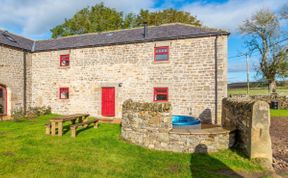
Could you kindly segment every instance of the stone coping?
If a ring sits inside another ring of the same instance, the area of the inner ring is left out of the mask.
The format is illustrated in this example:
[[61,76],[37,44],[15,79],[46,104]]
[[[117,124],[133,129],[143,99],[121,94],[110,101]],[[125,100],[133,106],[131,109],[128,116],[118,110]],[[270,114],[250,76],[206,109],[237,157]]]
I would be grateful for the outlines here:
[[228,130],[221,127],[212,127],[214,128],[198,129],[182,129],[176,128],[172,129],[167,133],[171,134],[186,135],[211,135],[224,134],[232,132],[230,131],[232,130]]

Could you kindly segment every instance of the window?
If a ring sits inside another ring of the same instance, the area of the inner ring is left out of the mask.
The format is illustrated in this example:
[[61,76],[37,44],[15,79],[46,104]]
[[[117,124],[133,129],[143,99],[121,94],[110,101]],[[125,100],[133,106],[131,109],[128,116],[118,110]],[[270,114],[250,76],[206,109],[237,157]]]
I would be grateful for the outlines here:
[[169,47],[167,46],[163,46],[161,47],[155,47],[154,51],[155,55],[154,60],[155,62],[164,61],[168,61],[169,59]]
[[60,55],[60,66],[63,67],[65,66],[69,66],[70,60],[70,55],[68,54],[64,54],[66,55]]
[[62,99],[69,99],[69,88],[66,87],[64,88],[65,87],[59,89],[59,98]]
[[167,87],[165,88],[154,88],[154,101],[157,102],[163,102],[168,101],[168,89]]

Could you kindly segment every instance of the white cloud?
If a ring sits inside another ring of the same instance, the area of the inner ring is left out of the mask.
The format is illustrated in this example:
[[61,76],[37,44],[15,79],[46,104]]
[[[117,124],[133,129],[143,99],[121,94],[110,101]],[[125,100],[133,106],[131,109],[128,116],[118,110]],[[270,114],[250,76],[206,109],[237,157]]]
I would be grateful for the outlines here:
[[258,10],[264,8],[268,8],[274,11],[278,11],[288,0],[230,0],[225,3],[192,3],[185,6],[182,9],[189,12],[194,15],[195,15],[206,25],[210,27],[225,29],[230,31],[234,33],[242,22],[249,17]]
[[[97,3],[101,2],[101,0],[0,0],[0,27],[7,26],[7,24],[14,27],[15,26],[21,29],[23,35],[39,35],[47,33],[52,27],[63,22],[65,18],[69,18],[77,11],[85,7],[94,5]],[[131,11],[135,12],[142,8],[149,8],[153,6],[153,0],[139,0],[135,1],[127,0],[105,0],[105,5],[112,7],[125,12]]]
[[[138,12],[140,8],[148,9],[152,9],[156,2],[156,0],[0,0],[0,27],[8,27],[8,30],[14,29],[22,35],[33,37],[44,35],[47,35],[50,29],[56,25],[61,24],[65,18],[69,18],[77,11],[85,7],[94,5],[102,1],[108,6],[126,12]],[[278,10],[287,0],[229,0],[228,2],[220,3],[208,3],[205,0],[201,1],[207,3],[200,3],[200,0],[195,3],[189,3],[185,0],[163,0],[162,5],[157,8],[159,11],[159,8],[177,7],[181,7],[182,10],[188,11],[195,15],[208,26],[227,29],[234,32],[242,21],[248,17],[257,10],[261,8],[272,8],[272,10]]]

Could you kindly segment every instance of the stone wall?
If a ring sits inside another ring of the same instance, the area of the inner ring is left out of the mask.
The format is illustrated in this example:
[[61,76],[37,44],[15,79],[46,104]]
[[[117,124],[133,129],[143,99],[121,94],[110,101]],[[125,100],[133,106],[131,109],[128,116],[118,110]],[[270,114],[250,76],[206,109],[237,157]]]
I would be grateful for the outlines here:
[[271,102],[272,101],[278,101],[279,103],[279,109],[288,109],[288,96],[283,96],[275,94],[271,94],[273,95],[264,95],[250,96],[254,99],[266,101],[270,106]]
[[172,108],[170,103],[147,103],[133,102],[132,100],[128,100],[124,102],[123,107],[123,116],[128,119],[123,119],[122,124],[123,128],[140,129],[144,129],[150,127],[148,128],[159,130],[159,129],[169,131],[172,127],[172,122],[171,117],[172,119],[171,110]]
[[196,152],[213,152],[229,148],[234,142],[234,135],[231,135],[229,130],[225,130],[219,127],[210,129],[196,129],[194,130],[172,129],[171,112],[171,104],[167,103],[146,103],[134,102],[131,100],[126,100],[123,105],[123,110],[122,125],[121,136],[126,140],[138,145],[152,149],[169,151],[180,152],[187,152],[191,153]]
[[288,96],[278,95],[276,92],[275,94],[267,95],[261,95],[249,96],[249,97],[246,95],[233,95],[234,98],[247,98],[247,97],[252,99],[261,100],[266,102],[270,105],[271,105],[271,101],[278,101],[279,103],[279,109],[288,109]]
[[[7,115],[11,114],[13,110],[16,110],[20,108],[23,108],[24,104],[24,56],[26,53],[26,61],[31,63],[31,54],[18,49],[0,45],[0,85],[6,89],[7,89],[8,111]],[[31,102],[31,75],[27,75],[27,81],[30,81],[27,85],[27,92],[29,93],[27,97],[27,106]],[[27,70],[30,71],[30,67],[28,65]]]
[[[187,115],[191,113],[192,115],[208,122],[215,122],[215,105],[218,105],[218,123],[220,123],[221,115],[221,99],[227,95],[227,36],[222,36],[218,38],[217,69],[218,79],[218,104],[215,103],[215,37],[208,37],[143,43],[108,46],[44,52],[33,53],[32,60],[32,96],[33,106],[51,106],[53,112],[63,114],[80,113],[89,113],[94,116],[101,117],[101,87],[115,87],[116,91],[116,117],[122,117],[122,105],[124,101],[130,98],[136,101],[153,102],[153,87],[168,87],[169,91],[169,101],[173,107],[172,113]],[[169,46],[170,55],[168,62],[154,62],[154,46]],[[70,67],[59,67],[59,56],[62,54],[70,54]],[[60,100],[58,92],[60,87],[69,87],[70,97],[68,100]]]
[[269,131],[270,125],[270,112],[268,103],[262,101],[252,100],[249,98],[223,98],[222,123],[223,127],[230,130],[234,130],[236,133],[236,146],[242,150],[251,158],[263,158],[268,159],[272,164],[272,151],[271,140]]

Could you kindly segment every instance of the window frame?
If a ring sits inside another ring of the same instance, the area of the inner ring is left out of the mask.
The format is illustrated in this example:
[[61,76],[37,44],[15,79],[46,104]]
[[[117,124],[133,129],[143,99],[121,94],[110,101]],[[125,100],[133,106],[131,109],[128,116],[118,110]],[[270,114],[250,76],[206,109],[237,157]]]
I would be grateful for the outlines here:
[[[169,46],[157,46],[159,47],[154,47],[154,62],[165,62],[169,61],[169,57],[170,53]],[[167,54],[167,59],[163,60],[156,60],[156,56],[158,55],[162,55],[160,54]],[[157,50],[159,50],[160,49],[167,49],[167,52],[158,52],[157,54]]]
[[[69,67],[70,65],[70,54],[63,54],[61,55],[60,56],[60,60],[59,58],[60,66],[61,67]],[[63,60],[68,61],[68,65],[62,65],[62,62]],[[68,57],[68,59],[62,59],[65,58]]]
[[[70,98],[70,91],[69,87],[60,87],[59,90],[59,99],[64,100],[66,100]],[[68,97],[67,98],[63,98],[62,99],[61,94],[63,90],[67,90],[68,94]]]
[[[156,102],[168,102],[169,100],[169,91],[168,87],[154,87],[153,94],[154,92],[153,97],[153,101]],[[167,98],[166,100],[157,100],[156,97],[158,94],[164,94],[168,97]],[[156,91],[160,89],[163,90],[163,89],[167,90],[164,92],[158,92]]]

